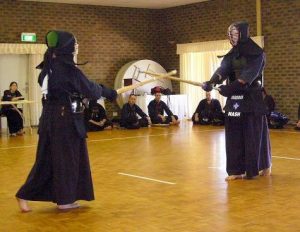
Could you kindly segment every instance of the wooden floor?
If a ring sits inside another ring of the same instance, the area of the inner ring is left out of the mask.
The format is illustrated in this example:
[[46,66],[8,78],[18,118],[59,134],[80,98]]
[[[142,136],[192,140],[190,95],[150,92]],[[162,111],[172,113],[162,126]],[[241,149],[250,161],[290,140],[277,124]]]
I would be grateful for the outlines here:
[[[25,179],[34,162],[37,139],[36,133],[22,137],[8,138],[4,132],[0,139],[0,232],[26,231],[35,232],[45,231],[156,232],[162,231],[171,232],[231,232],[240,231],[263,232],[268,231],[289,232],[300,231],[300,158],[299,145],[300,133],[289,130],[272,131],[271,136],[273,159],[273,177],[261,177],[255,180],[241,180],[228,183],[224,181],[225,176],[224,128],[220,127],[201,126],[193,127],[190,122],[185,122],[178,127],[162,128],[149,128],[137,130],[118,130],[90,133],[88,143],[96,200],[92,202],[81,202],[82,208],[69,212],[59,212],[53,203],[30,202],[33,212],[25,214],[20,213],[15,202],[14,195]],[[152,179],[142,179],[135,176],[143,177]]]

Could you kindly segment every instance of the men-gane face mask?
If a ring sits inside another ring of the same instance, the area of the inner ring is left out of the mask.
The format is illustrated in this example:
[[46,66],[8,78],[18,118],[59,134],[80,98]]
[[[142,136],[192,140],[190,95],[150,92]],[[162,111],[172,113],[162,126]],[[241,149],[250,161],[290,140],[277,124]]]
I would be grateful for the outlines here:
[[238,29],[235,25],[233,25],[233,24],[229,26],[228,31],[228,37],[230,42],[232,46],[236,46],[238,44],[240,37],[240,33]]
[[232,46],[236,46],[240,43],[246,42],[249,38],[249,24],[246,22],[238,22],[231,24],[228,29],[228,37],[230,42]]

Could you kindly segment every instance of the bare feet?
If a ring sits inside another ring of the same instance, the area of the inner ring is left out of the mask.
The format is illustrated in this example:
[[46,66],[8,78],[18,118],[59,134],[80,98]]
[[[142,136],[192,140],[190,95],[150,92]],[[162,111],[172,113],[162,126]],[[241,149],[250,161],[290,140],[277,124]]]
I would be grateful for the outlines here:
[[63,210],[75,209],[80,207],[80,205],[79,204],[74,202],[75,203],[63,205],[58,205],[58,209]]
[[259,175],[262,176],[271,176],[271,166],[270,168],[264,169],[259,172]]
[[224,179],[227,181],[229,181],[241,179],[245,179],[246,177],[246,175],[244,174],[240,174],[242,175],[230,175]]
[[31,211],[31,210],[28,205],[27,202],[28,201],[23,199],[17,198],[16,197],[20,210],[22,211],[20,212],[26,213]]

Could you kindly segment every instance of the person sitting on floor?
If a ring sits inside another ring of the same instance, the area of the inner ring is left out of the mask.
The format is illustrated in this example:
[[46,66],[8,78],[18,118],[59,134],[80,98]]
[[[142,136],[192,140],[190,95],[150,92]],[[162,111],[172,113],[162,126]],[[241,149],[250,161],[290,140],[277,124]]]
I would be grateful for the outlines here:
[[267,111],[267,114],[266,114],[269,127],[270,127],[270,120],[271,112],[275,111],[275,105],[276,105],[274,100],[272,96],[267,94],[266,89],[264,88],[262,88],[263,101],[264,101]]
[[[156,92],[155,95],[155,99],[150,102],[148,106],[148,109],[149,115],[153,124],[166,124],[177,125],[181,122],[178,120],[178,116],[174,115],[165,102],[161,101],[161,92]],[[167,116],[164,116],[164,112],[166,112]]]
[[217,99],[212,99],[211,94],[211,92],[206,92],[206,99],[201,100],[195,112],[192,117],[193,124],[196,125],[196,124],[205,125],[213,124],[214,125],[224,125],[224,116],[220,103]]
[[[147,127],[150,123],[150,119],[142,110],[137,104],[136,106],[136,96],[133,94],[131,94],[128,99],[128,103],[124,104],[122,108],[121,115],[120,126],[129,129],[138,129],[141,127]],[[138,119],[138,114],[142,118]]]
[[[22,109],[18,109],[16,105],[14,105],[15,107],[11,105],[3,105],[1,112],[3,115],[7,117],[7,121],[10,135],[13,136],[22,135],[24,134],[23,127]],[[9,88],[9,90],[5,90],[4,92],[4,96],[2,97],[2,101],[16,101],[24,99],[25,98],[21,96],[23,95],[18,91],[18,87],[17,82],[11,82]]]
[[113,127],[113,125],[111,121],[107,118],[105,110],[101,104],[97,103],[97,100],[90,100],[87,107],[84,112],[86,125],[88,131],[102,131],[105,129],[112,129]]

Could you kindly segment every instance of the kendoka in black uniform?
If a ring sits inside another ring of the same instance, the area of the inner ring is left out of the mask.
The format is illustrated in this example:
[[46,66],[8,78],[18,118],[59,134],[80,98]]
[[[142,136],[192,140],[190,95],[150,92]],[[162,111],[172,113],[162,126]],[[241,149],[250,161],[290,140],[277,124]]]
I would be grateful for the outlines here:
[[216,125],[224,125],[224,117],[220,103],[217,99],[213,99],[211,98],[211,94],[210,92],[206,92],[206,99],[201,100],[197,107],[195,112],[192,117],[193,124],[207,125],[211,124]]
[[44,104],[38,130],[39,138],[35,163],[25,183],[16,194],[21,211],[30,211],[26,201],[50,201],[56,203],[59,209],[67,209],[79,207],[74,201],[81,200],[94,200],[93,187],[86,142],[86,131],[84,121],[84,116],[77,96],[82,95],[90,99],[98,99],[102,96],[112,100],[116,98],[116,91],[104,87],[88,80],[86,76],[77,67],[73,60],[74,54],[77,46],[75,37],[71,33],[59,31],[50,31],[46,36],[46,41],[48,48],[45,54],[43,63],[39,65],[42,69],[38,82],[42,86],[47,86],[47,94],[44,93]]
[[[132,94],[129,96],[129,100],[128,103],[124,104],[121,111],[121,115],[120,126],[129,129],[138,129],[141,127],[147,127],[149,124],[149,118],[142,110],[139,106],[135,104],[136,102],[136,96]],[[138,115],[142,118],[137,118],[139,117],[136,115]]]
[[101,104],[97,103],[97,100],[90,100],[87,108],[85,108],[84,112],[86,127],[88,131],[101,131],[105,129],[112,129],[113,125],[111,121],[108,119],[104,108]]
[[225,126],[226,144],[227,166],[228,180],[240,178],[246,173],[247,178],[256,177],[261,169],[261,175],[266,175],[270,174],[271,162],[269,135],[266,118],[266,109],[262,95],[261,87],[262,74],[265,64],[265,55],[263,51],[249,36],[249,25],[245,22],[238,22],[231,25],[228,29],[229,40],[233,47],[224,57],[220,66],[213,75],[210,81],[206,82],[202,89],[207,91],[211,90],[213,85],[220,84],[226,79],[228,84],[219,86],[221,94],[227,98],[225,108]]
[[[162,93],[159,92],[155,93],[155,99],[151,101],[148,105],[148,109],[149,115],[153,124],[179,124],[178,116],[176,115],[174,115],[165,102],[161,101],[161,94]],[[166,112],[167,116],[164,116],[164,112]]]

